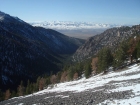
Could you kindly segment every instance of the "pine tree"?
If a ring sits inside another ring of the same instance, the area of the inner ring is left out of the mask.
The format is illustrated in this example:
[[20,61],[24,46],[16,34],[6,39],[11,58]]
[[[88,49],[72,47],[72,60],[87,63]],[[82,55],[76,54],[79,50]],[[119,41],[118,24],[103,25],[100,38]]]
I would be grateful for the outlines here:
[[12,97],[17,97],[17,95],[15,91],[12,91],[11,96]]
[[40,76],[39,76],[36,81],[35,90],[39,91],[37,90],[39,90],[39,82],[41,78]]
[[98,57],[96,57],[92,59],[92,64],[91,62],[92,68],[92,69],[94,72],[95,74],[97,72],[98,62]]
[[11,93],[9,89],[7,91],[6,89],[5,96],[5,100],[9,99],[11,95]]
[[26,94],[31,94],[30,83],[30,81],[28,79],[26,90]]
[[0,88],[0,101],[4,100],[4,96],[3,98],[4,95],[2,91],[1,90]]
[[68,71],[68,78],[69,82],[71,80],[73,80],[74,72],[74,67],[71,66]]
[[140,59],[140,40],[137,44],[136,48],[137,50],[137,54],[136,54],[138,59],[139,57]]
[[[31,90],[31,93],[36,92],[38,91],[38,87],[36,83],[32,83],[32,86],[33,88],[29,90]],[[31,88],[31,86],[29,87]]]
[[25,91],[25,88],[23,84],[23,81],[21,81],[19,86],[18,87],[18,94],[19,96],[23,96]]
[[33,84],[34,83],[30,83],[29,88],[29,92],[32,93],[34,92],[34,88],[35,88]]
[[74,73],[73,80],[77,80],[78,78],[78,73],[76,73],[78,72]]
[[88,78],[89,78],[92,72],[91,65],[90,63],[89,63],[85,65],[85,77]]
[[129,45],[128,53],[131,59],[130,59],[132,63],[133,58],[136,58],[136,54],[137,50],[136,52],[136,46],[137,42],[136,38],[132,38],[131,40],[130,38]]
[[43,89],[45,85],[45,79],[43,78],[42,77],[39,81],[39,90],[43,90]]
[[114,61],[114,66],[117,67],[121,66],[124,62],[124,61],[126,58],[124,50],[121,48],[120,48],[116,51]]
[[46,79],[46,83],[45,83],[47,87],[50,83],[51,85],[50,77],[47,77]]
[[77,71],[79,77],[82,75],[83,71],[83,67],[82,63],[78,63],[76,67],[76,71]]
[[52,75],[50,79],[51,83],[54,84],[57,82],[57,78],[56,75]]
[[62,72],[61,76],[61,80],[59,81],[64,82],[68,79],[66,78],[67,76],[67,71],[63,71],[65,72]]
[[56,78],[57,76],[57,83],[59,83],[61,78],[61,72],[58,72]]
[[99,73],[106,70],[108,67],[112,65],[113,57],[109,48],[103,48],[103,49],[99,51],[98,56],[98,67],[97,72]]

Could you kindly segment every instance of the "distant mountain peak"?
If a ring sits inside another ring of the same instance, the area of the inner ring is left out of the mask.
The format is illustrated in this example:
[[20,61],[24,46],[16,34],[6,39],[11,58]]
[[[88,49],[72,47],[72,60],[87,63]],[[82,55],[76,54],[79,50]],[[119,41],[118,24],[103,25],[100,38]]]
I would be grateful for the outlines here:
[[5,13],[0,11],[0,21],[3,21],[5,16]]
[[0,11],[0,22],[4,22],[2,21],[9,23],[7,22],[12,22],[16,20],[19,20],[15,22],[17,23],[19,22],[26,23],[24,21],[20,19],[16,16],[10,16],[10,15]]
[[50,22],[45,21],[43,22],[29,22],[29,24],[31,24],[33,26],[38,26],[46,28],[56,29],[61,30],[70,30],[85,29],[95,29],[106,28],[119,27],[122,25],[112,24],[104,24],[100,23],[88,22],[79,22],[65,21],[48,21]]
[[0,10],[0,15],[5,15],[5,13],[1,11]]

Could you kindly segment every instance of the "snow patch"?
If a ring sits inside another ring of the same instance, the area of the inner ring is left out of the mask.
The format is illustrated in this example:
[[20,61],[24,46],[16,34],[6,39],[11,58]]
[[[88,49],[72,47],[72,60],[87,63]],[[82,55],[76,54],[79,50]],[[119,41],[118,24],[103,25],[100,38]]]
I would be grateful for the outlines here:
[[4,19],[4,17],[2,16],[0,16],[0,21],[3,21]]
[[120,91],[132,90],[133,88],[133,92],[137,94],[135,95],[140,95],[139,91],[140,93],[140,84],[137,84],[135,85],[124,87],[120,87],[116,89],[110,90],[112,92],[119,92],[117,91],[121,92]]
[[[140,97],[139,96],[137,97],[129,98],[129,99],[115,100],[106,100],[103,102],[97,105],[139,105],[140,105]],[[105,104],[103,104],[103,103],[104,103]]]
[[24,105],[24,103],[19,103],[21,104],[17,104],[20,105]]

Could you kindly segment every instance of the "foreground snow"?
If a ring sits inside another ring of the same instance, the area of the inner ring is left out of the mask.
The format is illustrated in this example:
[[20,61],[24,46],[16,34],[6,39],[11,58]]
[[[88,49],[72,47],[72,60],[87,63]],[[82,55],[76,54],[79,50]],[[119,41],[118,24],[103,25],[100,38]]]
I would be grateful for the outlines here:
[[39,92],[35,93],[36,94],[42,94],[48,92],[63,92],[68,91],[79,92],[83,91],[97,87],[102,86],[110,82],[111,81],[120,81],[124,80],[135,79],[140,78],[140,74],[133,75],[127,76],[124,75],[126,74],[140,71],[140,66],[139,66],[136,64],[132,66],[127,69],[127,70],[119,72],[111,72],[106,75],[103,75],[103,73],[99,74],[100,75],[93,76],[90,78],[89,79],[83,78],[79,80],[70,82],[61,83],[54,85],[55,86],[51,89],[49,88]]
[[[103,103],[107,103],[107,105],[140,105],[140,96],[136,97],[133,97],[129,99],[117,100],[112,100],[114,101],[107,100],[103,102]],[[98,105],[102,105],[102,103],[101,104]]]
[[[72,94],[78,94],[82,95],[91,93],[90,95],[93,95],[94,98],[94,94],[102,98],[104,97],[104,99],[100,101],[100,98],[99,99],[96,104],[101,105],[139,105],[140,103],[140,65],[136,64],[135,65],[128,67],[124,70],[123,71],[109,72],[109,73],[105,75],[102,73],[98,75],[90,77],[89,79],[82,78],[82,79],[75,81],[68,82],[56,84],[53,88],[49,88],[49,87],[46,89],[30,95],[19,97],[14,98],[10,99],[12,102],[33,97],[38,96],[40,97],[43,96],[43,98],[40,98],[42,99],[48,102],[48,100],[51,104],[52,100],[51,102],[52,99],[57,100],[57,99],[61,100],[62,103],[63,101],[63,99],[70,99],[73,97]],[[107,95],[112,94],[112,93],[118,95],[114,98],[110,97],[105,97],[107,93]],[[125,94],[123,98],[118,98],[122,93]],[[21,104],[21,102],[17,105],[24,105],[24,100],[23,100]],[[36,103],[34,104],[30,104],[33,105],[41,105],[43,104]],[[130,94],[126,94],[123,93],[124,92],[128,92],[129,90]],[[95,100],[90,101],[94,104]],[[86,102],[90,102],[89,100],[91,99],[87,98],[88,101]],[[80,100],[80,97],[81,96],[77,95],[79,97],[78,100]],[[101,95],[101,96],[98,94],[99,92]],[[81,98],[84,98],[83,95]],[[114,86],[113,87],[113,88],[110,87]],[[41,102],[40,100],[38,101]],[[65,95],[64,93],[65,91]]]
[[[106,84],[112,81],[122,81],[127,80],[127,81],[132,79],[136,79],[140,78],[140,73],[137,73],[138,72],[140,71],[140,66],[136,64],[135,65],[128,67],[125,71],[117,72],[110,72],[110,73],[106,75],[102,75],[102,73],[98,75],[92,77],[88,79],[83,78],[77,81],[70,82],[60,83],[54,86],[54,88],[50,89],[49,88],[44,90],[37,93],[35,93],[35,95],[42,94],[46,94],[48,92],[66,92],[64,91],[80,92],[85,91],[90,89],[105,85]],[[108,90],[108,92],[116,92],[128,90],[133,90],[134,95],[132,95],[132,97],[128,99],[118,100],[112,100],[114,101],[107,100],[102,103],[109,103],[114,105],[120,103],[120,105],[125,104],[123,105],[134,104],[140,104],[140,84],[132,84],[134,85],[129,84],[127,86],[121,85],[126,83],[125,82],[121,83],[114,83],[117,87],[117,88],[112,90]],[[136,74],[134,75],[128,75],[127,77],[127,74],[133,73],[135,72]],[[66,96],[61,96],[64,97]]]

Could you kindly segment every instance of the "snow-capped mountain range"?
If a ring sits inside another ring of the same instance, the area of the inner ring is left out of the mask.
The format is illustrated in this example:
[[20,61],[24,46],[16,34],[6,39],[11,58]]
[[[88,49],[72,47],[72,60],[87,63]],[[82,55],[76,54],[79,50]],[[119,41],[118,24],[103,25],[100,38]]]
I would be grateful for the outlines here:
[[88,22],[79,22],[65,21],[45,21],[43,22],[29,22],[29,24],[31,24],[33,26],[38,26],[46,28],[54,29],[63,30],[70,30],[85,29],[93,29],[106,28],[119,27],[122,25],[112,24],[104,24],[100,23]]

